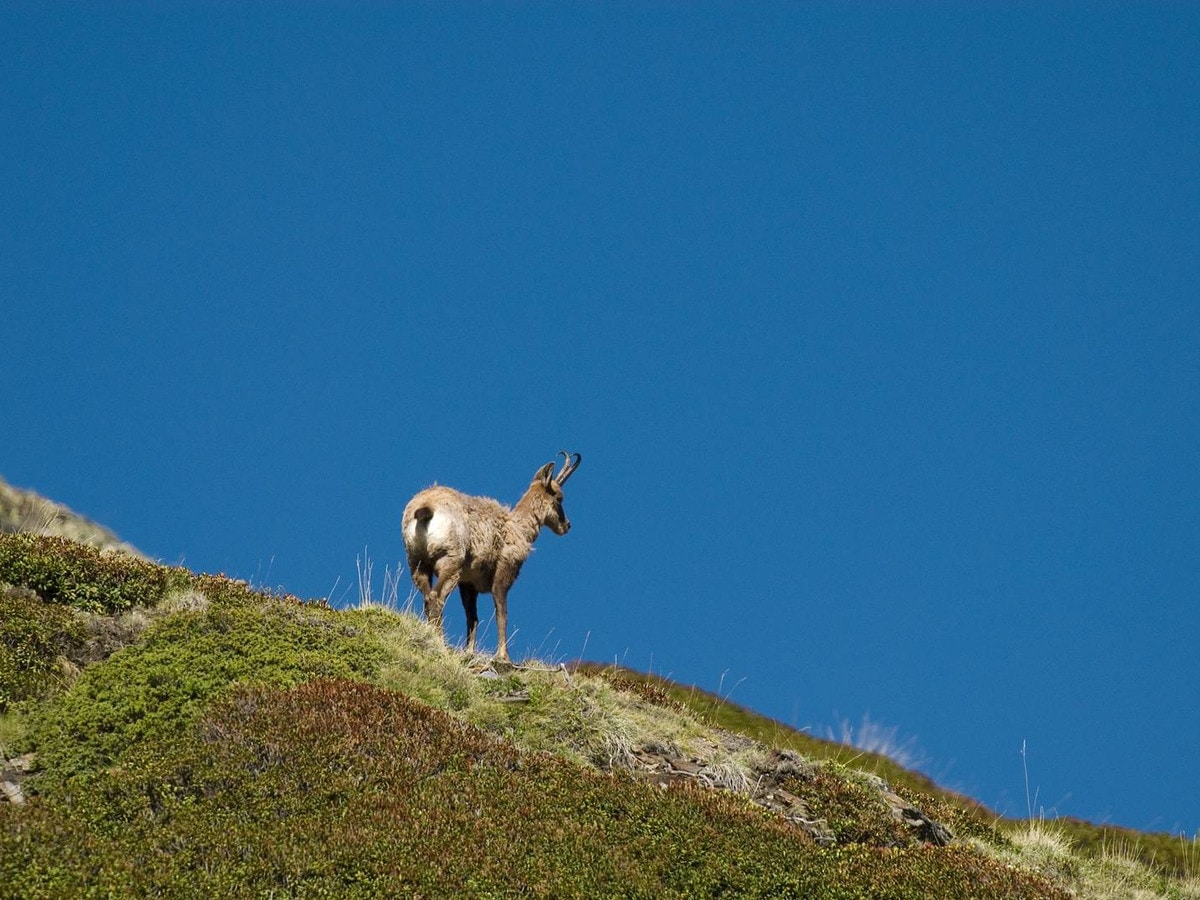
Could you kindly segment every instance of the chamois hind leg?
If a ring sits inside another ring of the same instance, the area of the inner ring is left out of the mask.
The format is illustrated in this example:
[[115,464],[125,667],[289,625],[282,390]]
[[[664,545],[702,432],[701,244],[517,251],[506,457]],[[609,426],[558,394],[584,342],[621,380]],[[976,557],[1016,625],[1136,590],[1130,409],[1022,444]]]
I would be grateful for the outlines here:
[[425,614],[427,619],[438,628],[444,639],[445,633],[443,615],[446,598],[457,587],[461,574],[462,560],[454,557],[446,556],[439,559],[435,564],[437,580],[430,594],[425,597]]
[[411,575],[415,586],[422,596],[423,601],[426,601],[433,591],[431,579],[433,570],[429,562],[409,557],[408,562]]
[[414,585],[421,594],[424,614],[428,620],[433,621],[431,604],[433,601],[434,589],[432,581],[433,575],[433,565],[430,561],[409,557],[409,567]]
[[460,581],[459,592],[466,615],[467,631],[467,639],[466,648],[468,652],[474,652],[476,641],[476,633],[479,620],[478,613],[478,590],[472,585]]

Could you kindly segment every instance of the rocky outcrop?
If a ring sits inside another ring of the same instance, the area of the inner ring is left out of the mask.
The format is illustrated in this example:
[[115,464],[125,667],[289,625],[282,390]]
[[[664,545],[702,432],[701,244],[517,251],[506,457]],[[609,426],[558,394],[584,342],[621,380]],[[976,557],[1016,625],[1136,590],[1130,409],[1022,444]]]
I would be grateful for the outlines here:
[[885,780],[876,775],[866,775],[867,780],[875,784],[882,798],[891,808],[893,817],[910,831],[916,840],[925,843],[940,846],[948,845],[952,839],[952,833],[943,825],[933,820],[906,800],[893,792]]
[[[630,763],[635,773],[665,789],[684,783],[714,789],[729,789],[744,793],[755,803],[774,812],[790,822],[819,845],[830,845],[837,842],[833,831],[827,822],[812,811],[808,802],[786,786],[810,780],[818,764],[808,762],[792,751],[766,750],[752,771],[753,780],[731,776],[730,770],[713,761],[734,752],[743,752],[755,745],[749,739],[721,731],[709,754],[703,747],[700,752],[685,756],[669,748],[655,745],[640,747],[633,751]],[[951,843],[952,835],[946,827],[933,820],[896,793],[879,776],[864,776],[890,810],[894,820],[902,826],[913,842],[943,846]]]

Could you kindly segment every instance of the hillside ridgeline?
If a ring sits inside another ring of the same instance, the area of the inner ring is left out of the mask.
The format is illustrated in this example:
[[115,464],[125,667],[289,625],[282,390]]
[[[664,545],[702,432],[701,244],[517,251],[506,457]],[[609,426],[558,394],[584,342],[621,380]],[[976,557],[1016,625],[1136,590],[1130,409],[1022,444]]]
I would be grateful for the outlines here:
[[29,533],[62,537],[103,550],[118,550],[134,556],[143,556],[136,548],[121,539],[110,530],[61,504],[46,498],[33,491],[13,487],[0,476],[0,533]]

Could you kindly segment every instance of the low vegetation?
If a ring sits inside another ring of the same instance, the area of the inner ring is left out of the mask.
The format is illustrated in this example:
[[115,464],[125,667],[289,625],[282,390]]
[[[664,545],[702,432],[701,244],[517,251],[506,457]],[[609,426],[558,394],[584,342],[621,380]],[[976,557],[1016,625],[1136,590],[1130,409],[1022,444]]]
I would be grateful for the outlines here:
[[[24,802],[0,803],[0,897],[91,896],[534,896],[912,898],[1198,897],[1194,842],[1180,841],[1178,855],[1144,844],[1089,843],[1092,833],[1000,821],[981,807],[880,759],[803,735],[708,695],[630,671],[585,666],[552,668],[533,662],[499,671],[485,658],[446,648],[433,628],[412,616],[374,606],[342,611],[256,590],[219,576],[203,576],[47,537],[0,535],[0,742],[6,779],[20,786]],[[763,779],[791,805],[786,815],[763,800]],[[953,840],[930,840],[915,818],[945,826]]]

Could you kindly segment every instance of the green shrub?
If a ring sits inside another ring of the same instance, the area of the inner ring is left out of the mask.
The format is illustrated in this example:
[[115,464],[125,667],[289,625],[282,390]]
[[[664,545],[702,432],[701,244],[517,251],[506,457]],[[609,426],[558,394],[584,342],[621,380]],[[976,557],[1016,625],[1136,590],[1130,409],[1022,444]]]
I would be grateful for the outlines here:
[[62,670],[59,665],[59,657],[82,638],[82,624],[73,612],[61,607],[47,604],[29,589],[0,584],[0,712],[4,712],[14,702],[43,696],[62,680]]
[[182,731],[215,696],[236,682],[249,680],[289,686],[314,677],[366,677],[375,671],[381,654],[374,641],[343,621],[342,615],[326,609],[281,602],[260,596],[254,605],[211,606],[201,611],[176,613],[151,626],[137,643],[84,670],[71,690],[54,699],[33,719],[30,735],[48,770],[41,780],[44,787],[103,770],[133,746],[168,738]]
[[111,614],[127,610],[135,606],[151,607],[157,605],[172,591],[185,587],[191,576],[185,570],[157,565],[123,553],[106,552],[62,538],[29,534],[0,534],[0,581],[31,589],[46,601],[89,612]]
[[293,595],[254,589],[246,582],[222,575],[202,574],[185,573],[187,587],[203,595],[212,603],[218,605],[257,605],[267,599],[314,608],[329,609],[328,603],[324,600],[304,601]]

